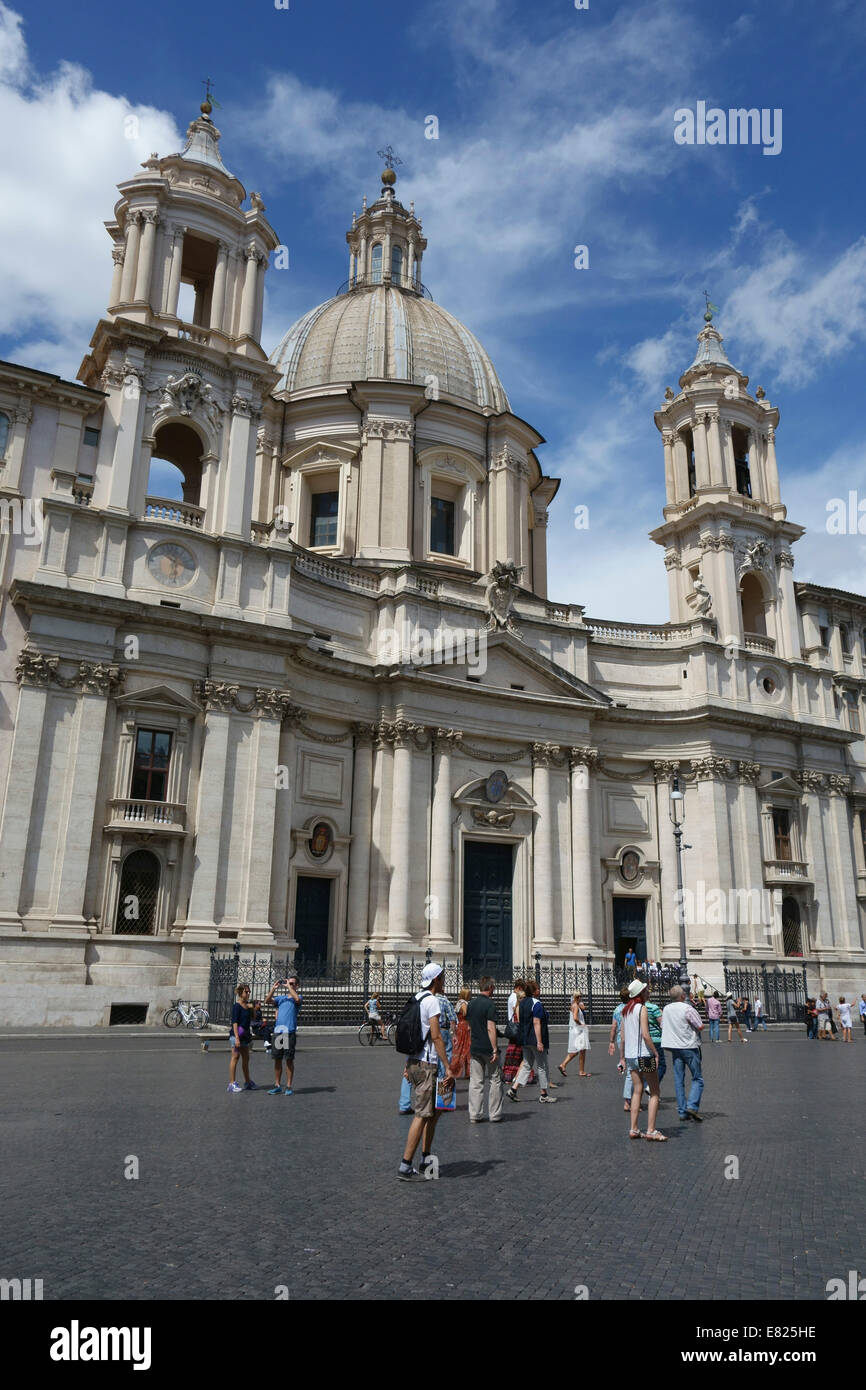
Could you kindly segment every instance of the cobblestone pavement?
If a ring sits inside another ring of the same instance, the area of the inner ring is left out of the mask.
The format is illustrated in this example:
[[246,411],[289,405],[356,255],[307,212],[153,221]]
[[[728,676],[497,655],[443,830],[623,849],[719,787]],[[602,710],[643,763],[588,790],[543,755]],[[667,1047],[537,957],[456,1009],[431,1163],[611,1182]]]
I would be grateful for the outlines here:
[[[661,1124],[669,1143],[629,1142],[618,1077],[606,1050],[606,1030],[593,1029],[592,1079],[579,1081],[575,1062],[554,1106],[539,1106],[536,1087],[526,1088],[498,1126],[468,1124],[465,1082],[460,1083],[458,1109],[438,1122],[441,1181],[401,1185],[395,1177],[408,1120],[396,1113],[401,1061],[386,1045],[363,1050],[350,1035],[301,1036],[293,1097],[226,1093],[228,1053],[223,1041],[204,1054],[195,1035],[2,1038],[0,1153],[5,1188],[0,1276],[44,1279],[44,1298],[273,1298],[276,1285],[287,1285],[290,1298],[513,1297],[572,1299],[579,1284],[594,1298],[823,1300],[827,1279],[866,1272],[863,1089],[866,1043],[860,1030],[853,1045],[810,1043],[800,1031],[760,1034],[747,1044],[704,1045],[703,1125],[678,1122],[670,1068],[662,1087]],[[259,1051],[252,1058],[253,1079],[270,1085],[271,1066]],[[123,1177],[129,1155],[140,1161],[138,1181]],[[553,1060],[564,1054],[564,1029],[554,1029]],[[739,1179],[725,1178],[731,1155],[739,1161]]]

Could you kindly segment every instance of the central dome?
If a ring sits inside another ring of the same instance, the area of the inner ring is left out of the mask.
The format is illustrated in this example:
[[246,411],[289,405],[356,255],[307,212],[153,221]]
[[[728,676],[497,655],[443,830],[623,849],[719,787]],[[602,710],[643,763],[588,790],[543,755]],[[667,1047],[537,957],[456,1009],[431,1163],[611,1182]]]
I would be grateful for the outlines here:
[[276,390],[298,391],[332,383],[386,379],[413,383],[500,413],[510,409],[506,393],[491,362],[480,343],[466,327],[437,304],[412,291],[383,284],[356,286],[316,307],[297,321],[284,337],[270,359],[282,374]]

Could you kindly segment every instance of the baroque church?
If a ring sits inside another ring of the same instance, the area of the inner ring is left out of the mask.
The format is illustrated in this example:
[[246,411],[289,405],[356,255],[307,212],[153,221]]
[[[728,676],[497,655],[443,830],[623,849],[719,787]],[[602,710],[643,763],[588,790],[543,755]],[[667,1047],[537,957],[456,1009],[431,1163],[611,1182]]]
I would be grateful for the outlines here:
[[[675,963],[683,922],[690,969],[721,985],[723,964],[806,965],[810,985],[858,994],[866,985],[866,800],[862,702],[866,681],[866,598],[794,580],[794,546],[804,529],[786,519],[775,450],[779,411],[731,362],[709,312],[693,360],[658,409],[661,523],[653,532],[669,576],[670,618],[658,626],[599,620],[546,592],[546,524],[560,481],[543,473],[542,436],[515,413],[485,349],[422,284],[423,223],[398,200],[393,169],[348,230],[348,279],[335,296],[304,315],[269,358],[260,344],[265,274],[280,244],[260,199],[228,172],[207,101],[179,153],[150,159],[125,183],[108,224],[114,266],[108,302],[74,384],[28,366],[0,362],[0,789],[0,992],[7,1023],[107,1024],[113,1007],[146,1000],[154,1020],[174,996],[205,998],[211,946],[328,960],[442,957],[505,973],[531,960],[622,962],[624,952]],[[685,809],[681,893],[673,819]]]

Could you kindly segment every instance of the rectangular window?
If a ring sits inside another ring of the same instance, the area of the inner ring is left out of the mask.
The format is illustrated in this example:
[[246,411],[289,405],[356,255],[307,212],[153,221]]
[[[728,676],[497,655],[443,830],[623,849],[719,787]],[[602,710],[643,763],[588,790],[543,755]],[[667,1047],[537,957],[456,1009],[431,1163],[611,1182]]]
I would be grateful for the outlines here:
[[338,492],[322,492],[311,495],[310,548],[337,545],[338,509]]
[[792,858],[791,843],[791,825],[790,812],[784,809],[774,808],[772,813],[773,817],[775,860],[790,862]]
[[431,497],[430,551],[450,555],[455,555],[455,503],[447,499]]
[[168,732],[139,728],[137,732],[131,791],[130,795],[134,799],[162,802],[166,800],[166,794],[172,735]]
[[94,447],[98,446],[100,437],[100,429],[91,427],[84,427],[83,440],[84,445]]
[[861,725],[858,695],[855,691],[847,691],[845,696],[848,712],[848,723],[850,731],[861,732]]

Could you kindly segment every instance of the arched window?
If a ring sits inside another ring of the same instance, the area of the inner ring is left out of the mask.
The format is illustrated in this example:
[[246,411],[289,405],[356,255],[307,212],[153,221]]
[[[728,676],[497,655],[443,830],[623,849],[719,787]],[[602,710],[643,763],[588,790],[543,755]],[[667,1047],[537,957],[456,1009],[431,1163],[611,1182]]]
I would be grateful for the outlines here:
[[690,429],[686,428],[682,430],[682,439],[686,450],[688,485],[688,496],[693,497],[696,493],[696,472],[693,433]]
[[403,254],[400,246],[396,245],[392,247],[391,262],[391,275],[392,283],[399,285],[402,283],[402,268]]
[[195,507],[199,505],[201,488],[201,457],[204,450],[198,434],[189,426],[173,421],[157,430],[149,474],[147,492],[148,498],[182,502]]
[[377,243],[372,247],[371,260],[371,281],[375,284],[381,283],[382,277],[382,259],[383,249],[381,243]]
[[0,412],[0,460],[5,460],[10,430],[10,418],[4,413]]
[[782,910],[783,948],[785,956],[803,956],[802,943],[801,922],[799,904],[795,898],[788,896],[783,899]]
[[749,435],[747,431],[735,426],[732,430],[732,438],[736,475],[736,491],[746,497],[752,497],[752,489],[749,458]]
[[160,874],[160,865],[155,855],[145,850],[136,850],[129,854],[123,863],[120,879],[120,888],[115,928],[115,934],[145,935],[154,933],[155,928],[156,911]]
[[763,636],[767,635],[763,592],[760,582],[754,574],[747,574],[743,579],[741,586],[741,605],[744,633]]

